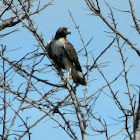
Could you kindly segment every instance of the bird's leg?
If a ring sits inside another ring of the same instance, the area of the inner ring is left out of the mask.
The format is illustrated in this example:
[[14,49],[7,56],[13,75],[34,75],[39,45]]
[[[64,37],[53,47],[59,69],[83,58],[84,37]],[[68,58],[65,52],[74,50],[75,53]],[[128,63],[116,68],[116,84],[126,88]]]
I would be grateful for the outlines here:
[[69,70],[67,73],[67,77],[66,82],[65,81],[67,88],[69,85]]

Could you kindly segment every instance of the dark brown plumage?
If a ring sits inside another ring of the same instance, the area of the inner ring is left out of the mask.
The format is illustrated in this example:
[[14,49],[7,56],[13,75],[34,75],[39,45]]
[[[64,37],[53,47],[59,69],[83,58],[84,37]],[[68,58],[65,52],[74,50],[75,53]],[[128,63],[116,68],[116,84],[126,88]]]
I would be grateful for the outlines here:
[[49,42],[46,48],[49,56],[53,61],[57,68],[62,69],[68,70],[67,71],[67,79],[66,81],[68,87],[69,83],[69,74],[71,74],[73,81],[77,84],[86,85],[86,82],[84,76],[83,76],[81,67],[78,59],[77,54],[74,48],[71,43],[69,43],[66,37],[69,34],[71,34],[71,32],[68,28],[64,27],[62,27],[58,29],[54,38],[54,39]]

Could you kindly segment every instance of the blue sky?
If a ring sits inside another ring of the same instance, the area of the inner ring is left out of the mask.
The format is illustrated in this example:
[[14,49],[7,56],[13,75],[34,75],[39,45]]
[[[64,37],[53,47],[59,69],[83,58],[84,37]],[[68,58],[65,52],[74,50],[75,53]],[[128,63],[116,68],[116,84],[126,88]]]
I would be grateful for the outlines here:
[[[68,11],[70,11],[77,25],[78,25],[84,40],[85,44],[93,37],[93,39],[88,46],[87,51],[93,53],[89,55],[89,64],[92,65],[93,63],[92,54],[96,59],[100,53],[108,46],[112,39],[105,31],[110,32],[110,30],[102,21],[99,17],[94,16],[90,15],[91,13],[83,0],[54,0],[53,4],[39,14],[32,17],[34,21],[39,33],[43,35],[43,38],[46,44],[50,40],[54,37],[56,31],[59,27],[64,26],[69,27],[72,33],[67,39],[72,43],[76,50],[78,51],[83,48],[81,40]],[[20,48],[20,49],[8,53],[9,58],[13,60],[18,60],[24,56],[25,54],[34,50],[37,43],[33,36],[30,32],[23,28],[21,24],[14,27],[19,29],[19,31],[10,35],[2,40],[3,44],[7,45],[9,51],[10,50]],[[55,127],[58,125],[49,119],[46,118],[36,127],[32,129],[32,140],[39,140],[37,139],[46,140],[46,139],[57,140],[55,139],[62,140],[60,139],[70,140],[70,138],[61,128]],[[95,105],[93,113],[97,113],[97,116],[102,116],[106,120],[109,125],[117,123],[110,117],[116,118],[121,117],[121,113],[115,105],[111,98],[107,97],[111,94],[108,89],[105,89],[103,93],[99,97]],[[108,62],[108,66],[102,69],[103,73],[107,76],[108,81],[112,81],[122,70],[121,58],[117,48],[115,47],[116,43],[110,48],[98,62],[98,64]],[[140,43],[140,39],[138,34],[132,26],[134,26],[133,22],[129,13],[123,12],[113,9],[118,29],[123,34],[135,44],[139,47]],[[125,58],[128,57],[127,65],[127,69],[132,65],[134,66],[128,75],[131,83],[140,85],[138,72],[140,71],[140,65],[139,58],[134,51],[131,50],[129,46],[126,46],[124,50]],[[107,85],[103,79],[100,75],[97,69],[93,69],[89,76],[90,76],[89,80],[94,82],[89,83],[88,95],[92,95],[96,91],[104,85]],[[114,91],[119,91],[118,95],[120,100],[125,106],[129,108],[129,104],[127,96],[124,93],[126,89],[124,80],[120,77],[119,81],[111,85]],[[119,1],[121,0],[112,0],[114,1],[106,0],[112,7],[121,10],[129,11],[129,4],[127,0]],[[88,134],[89,132],[88,140],[103,140],[105,139],[104,135],[93,135],[92,131],[89,129]],[[51,73],[47,75],[47,79],[54,83],[59,81],[58,75]],[[100,4],[103,15],[107,17],[108,15],[109,11],[102,0],[99,4]],[[138,0],[134,0],[134,5],[136,14],[139,19],[140,17],[139,15],[140,11],[140,3]],[[122,123],[121,125],[109,126],[110,130],[110,135],[112,134],[122,127]],[[31,116],[35,115],[31,121],[35,122],[36,118],[43,114],[39,112],[37,114],[35,109],[33,112],[28,112]],[[81,65],[84,66],[86,62],[86,58],[81,55],[84,54],[84,51],[79,54],[79,58]],[[77,96],[80,98],[84,96],[83,91],[84,87],[78,87]],[[47,57],[39,67],[44,67],[45,65],[50,63]],[[61,95],[64,96],[68,94],[66,90],[62,92],[60,91],[57,96]],[[22,81],[17,75],[18,82],[16,81],[15,83],[18,87]],[[43,85],[43,88],[48,92],[52,87],[47,86]],[[125,137],[120,135],[117,137],[111,140],[117,140]],[[3,33],[13,30],[10,28],[2,32]],[[75,130],[79,136],[79,129],[76,128]],[[35,95],[33,98],[37,98],[39,96]],[[83,67],[83,72],[85,73],[85,68]],[[58,115],[56,118],[61,120]],[[44,78],[44,75],[39,75],[43,78]],[[26,136],[23,140],[27,140]],[[109,22],[111,19],[107,18]],[[47,0],[41,0],[44,2]],[[22,114],[27,114],[25,112]],[[123,40],[120,41],[123,43]]]

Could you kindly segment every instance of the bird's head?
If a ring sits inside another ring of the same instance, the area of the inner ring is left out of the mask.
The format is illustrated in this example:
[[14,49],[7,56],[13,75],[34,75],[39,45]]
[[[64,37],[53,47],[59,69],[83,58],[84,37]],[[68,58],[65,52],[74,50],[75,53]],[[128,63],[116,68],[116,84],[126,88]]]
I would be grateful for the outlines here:
[[57,31],[55,37],[56,38],[66,37],[68,34],[71,34],[70,28],[69,30],[67,27],[60,27]]

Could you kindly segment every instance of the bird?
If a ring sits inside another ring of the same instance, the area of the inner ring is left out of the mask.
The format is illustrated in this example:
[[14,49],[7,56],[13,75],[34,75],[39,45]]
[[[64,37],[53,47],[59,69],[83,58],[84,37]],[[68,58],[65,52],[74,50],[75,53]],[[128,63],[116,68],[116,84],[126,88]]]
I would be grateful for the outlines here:
[[68,41],[67,36],[67,35],[71,34],[71,30],[69,28],[65,27],[60,27],[56,32],[56,33],[53,39],[49,41],[46,47],[47,52],[49,57],[53,62],[56,68],[60,70],[64,69],[65,70],[67,71],[67,77],[65,83],[68,88],[70,80],[70,74],[72,77],[73,81],[76,85],[80,85],[78,84],[85,86],[87,85],[87,83],[82,72],[81,66],[79,62],[77,54],[72,44]]

